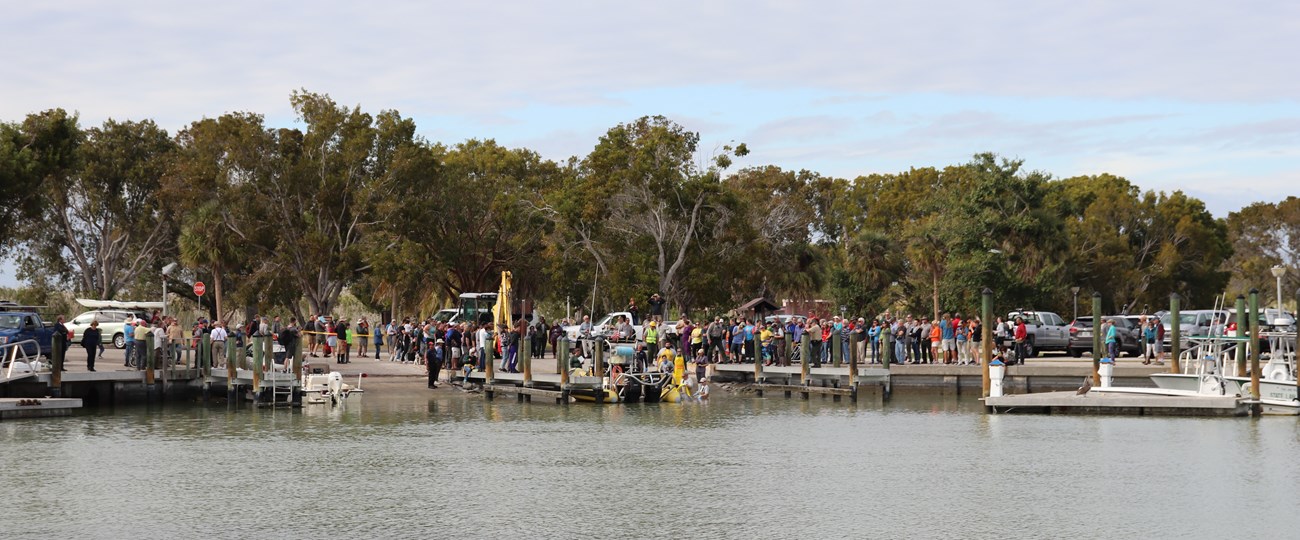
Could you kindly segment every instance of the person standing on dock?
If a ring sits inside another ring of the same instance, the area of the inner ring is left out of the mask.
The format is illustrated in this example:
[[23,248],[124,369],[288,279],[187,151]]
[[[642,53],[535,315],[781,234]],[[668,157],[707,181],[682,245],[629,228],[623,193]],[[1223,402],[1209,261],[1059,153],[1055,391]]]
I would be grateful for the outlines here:
[[1025,356],[1025,344],[1028,336],[1026,324],[1021,316],[1016,316],[1013,333],[1013,337],[1015,348],[1014,362],[1024,366]]
[[1114,359],[1118,358],[1118,337],[1114,321],[1106,318],[1103,323],[1103,328],[1105,339],[1105,347],[1108,357]]
[[809,325],[807,328],[810,346],[810,356],[809,361],[813,367],[821,368],[821,356],[823,332],[819,319],[809,319]]
[[[136,348],[135,352],[138,369],[146,369],[147,357],[147,352],[149,345],[149,338],[152,331],[144,320],[136,320],[135,334]],[[180,335],[180,327],[176,324],[176,331],[178,338]],[[176,357],[179,359],[179,352]]]
[[217,321],[214,325],[210,335],[212,352],[212,356],[214,367],[219,363],[224,365],[226,343],[229,337],[223,321]]
[[81,344],[87,351],[87,370],[94,373],[95,359],[101,339],[101,333],[98,321],[94,320],[89,327],[83,333],[83,338]]
[[132,367],[136,357],[134,353],[135,349],[134,336],[134,331],[135,321],[133,316],[129,316],[124,324],[123,329],[124,352],[125,356],[124,366],[128,367]]

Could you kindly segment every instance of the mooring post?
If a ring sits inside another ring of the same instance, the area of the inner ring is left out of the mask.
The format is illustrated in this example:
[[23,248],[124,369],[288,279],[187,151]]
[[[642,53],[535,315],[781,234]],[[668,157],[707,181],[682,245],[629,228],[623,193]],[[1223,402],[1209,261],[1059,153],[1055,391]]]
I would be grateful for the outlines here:
[[982,396],[986,398],[990,396],[991,382],[989,363],[992,357],[992,343],[991,330],[993,318],[992,295],[991,289],[986,287],[981,291],[981,334],[982,360],[981,364],[982,384]]
[[[494,353],[494,335],[491,329],[486,332],[486,347],[483,352],[484,370],[484,386],[494,383],[495,362]],[[485,388],[485,395],[489,400],[493,397],[491,392]]]
[[808,333],[804,332],[801,337],[801,342],[800,346],[801,352],[801,384],[808,385],[810,380],[810,360],[811,352],[810,339]]
[[226,342],[225,352],[226,356],[227,386],[227,395],[228,405],[233,405],[237,403],[237,397],[236,382],[238,365],[236,358],[236,349],[240,349],[239,354],[243,354],[242,347],[237,347],[238,344],[234,338],[228,338]]
[[898,360],[893,358],[893,334],[892,327],[886,323],[879,336],[881,343],[882,360],[881,364],[884,369],[889,370],[890,368],[891,360]]
[[[1258,290],[1253,288],[1249,292],[1249,307],[1248,314],[1249,336],[1251,396],[1255,400],[1259,400],[1261,395],[1260,390],[1260,374],[1259,361],[1260,357],[1259,344],[1259,321]],[[1255,409],[1259,408],[1257,403]]]
[[603,379],[605,375],[604,360],[604,343],[598,339],[594,341],[593,354],[593,374],[597,379],[597,387],[595,391],[595,399],[597,404],[602,404],[604,401],[605,393],[603,385]]
[[52,340],[52,349],[51,353],[52,357],[51,388],[51,397],[61,397],[61,381],[63,368],[65,361],[65,352],[64,341],[67,339],[65,335]]
[[832,360],[832,367],[838,368],[842,366],[842,333],[832,325],[832,334],[830,343]]
[[1094,386],[1100,386],[1100,376],[1099,372],[1100,360],[1104,354],[1104,345],[1102,331],[1103,322],[1102,315],[1102,294],[1098,291],[1094,291],[1092,298],[1092,377]]
[[203,380],[202,385],[202,398],[205,403],[210,400],[212,359],[211,352],[211,338],[210,333],[203,333],[201,336],[200,351],[200,374]]
[[754,366],[754,383],[757,384],[762,382],[763,365],[761,344],[759,331],[755,331],[753,337],[753,347],[756,352]]
[[1181,335],[1181,297],[1177,292],[1170,294],[1170,306],[1171,326],[1170,330],[1171,344],[1171,373],[1180,373]]
[[145,362],[145,371],[144,375],[146,391],[146,398],[148,402],[152,402],[155,395],[155,371],[154,369],[156,356],[154,347],[146,347]]
[[264,342],[267,338],[262,336],[252,338],[254,358],[252,385],[253,399],[255,405],[260,404],[261,392],[261,382],[263,374],[264,360]]
[[[292,365],[294,380],[292,384],[292,406],[296,407],[301,405],[303,387],[301,385],[303,373],[302,338],[300,332],[293,341],[293,348],[292,352],[293,356]],[[379,332],[377,325],[371,332]],[[378,352],[378,347],[376,344],[376,352]]]
[[850,349],[847,380],[850,391],[850,401],[856,404],[858,391],[857,373],[858,359],[856,352],[856,341],[860,334],[857,332],[850,333]]
[[[521,338],[520,343],[517,347],[517,354],[519,355],[523,373],[523,387],[533,387],[533,379],[531,367],[531,349],[528,345],[532,340],[525,340]],[[521,393],[520,396],[525,395]]]
[[1239,339],[1234,357],[1235,361],[1235,374],[1239,377],[1245,377],[1247,373],[1246,367],[1248,350],[1246,337],[1248,328],[1246,309],[1246,300],[1243,295],[1239,295],[1235,302],[1237,329],[1234,337]]

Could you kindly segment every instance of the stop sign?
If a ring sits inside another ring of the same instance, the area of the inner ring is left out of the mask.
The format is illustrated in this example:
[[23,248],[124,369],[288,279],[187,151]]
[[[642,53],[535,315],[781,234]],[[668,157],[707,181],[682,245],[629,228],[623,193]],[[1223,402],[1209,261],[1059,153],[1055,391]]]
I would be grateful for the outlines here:
[[203,296],[206,290],[204,283],[200,281],[195,283],[193,289],[195,296]]

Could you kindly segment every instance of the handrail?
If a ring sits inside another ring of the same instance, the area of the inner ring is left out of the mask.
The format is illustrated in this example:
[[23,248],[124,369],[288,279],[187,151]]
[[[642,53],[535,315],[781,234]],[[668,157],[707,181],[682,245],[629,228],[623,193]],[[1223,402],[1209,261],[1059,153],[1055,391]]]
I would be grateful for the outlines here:
[[[0,355],[6,368],[5,375],[6,380],[11,379],[14,365],[18,359],[18,353],[21,352],[23,361],[29,366],[31,365],[30,357],[27,355],[26,350],[22,345],[30,343],[36,346],[39,352],[39,344],[34,338],[20,341],[11,342],[0,345]],[[33,368],[31,372],[35,373],[36,369]]]

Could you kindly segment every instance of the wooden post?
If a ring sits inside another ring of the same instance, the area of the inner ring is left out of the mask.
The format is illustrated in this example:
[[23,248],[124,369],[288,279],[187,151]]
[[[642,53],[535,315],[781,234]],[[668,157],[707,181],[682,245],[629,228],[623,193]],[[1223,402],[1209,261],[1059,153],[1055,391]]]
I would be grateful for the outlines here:
[[1170,304],[1171,326],[1170,330],[1171,342],[1171,373],[1181,373],[1180,365],[1181,343],[1180,304],[1181,298],[1179,294],[1175,292],[1170,295]]
[[145,371],[144,375],[146,388],[147,400],[151,402],[155,391],[155,371],[154,369],[156,356],[154,348],[147,347],[145,358]]
[[1249,336],[1251,394],[1253,399],[1260,400],[1260,369],[1259,362],[1260,358],[1259,343],[1259,321],[1258,290],[1253,288],[1249,292],[1249,308],[1248,312]]
[[838,368],[842,366],[842,349],[843,345],[842,340],[842,332],[832,326],[832,332],[830,344],[832,360],[832,366]]
[[811,350],[810,339],[808,333],[804,332],[801,337],[800,349],[801,351],[801,383],[805,385],[809,384],[810,378],[810,362]]
[[252,338],[253,354],[252,386],[253,398],[255,404],[260,403],[260,394],[264,363],[264,342],[267,338],[263,336]]
[[[494,334],[491,329],[486,332],[486,347],[483,352],[484,370],[484,385],[490,384],[494,381],[495,361],[493,353],[494,349]],[[485,392],[485,396],[492,397]]]
[[[302,382],[303,357],[302,336],[300,332],[294,341],[293,350],[293,361],[292,365],[294,380],[294,389],[292,393],[292,402],[293,406],[301,406],[302,392],[301,380]],[[374,327],[371,332],[379,332],[378,327]],[[376,351],[378,354],[378,346],[376,346]]]
[[227,382],[227,393],[228,405],[234,405],[237,401],[236,379],[238,366],[237,362],[236,349],[241,349],[238,354],[243,354],[242,348],[237,346],[237,342],[232,336],[227,339],[225,348],[226,360]]
[[1236,300],[1235,306],[1236,310],[1237,329],[1234,337],[1241,339],[1238,343],[1234,357],[1236,366],[1236,376],[1241,377],[1245,377],[1247,373],[1246,366],[1248,350],[1246,346],[1246,338],[1248,326],[1246,311],[1246,300],[1243,295],[1239,295]]
[[557,372],[560,376],[560,382],[562,389],[568,384],[568,378],[569,372],[568,365],[570,354],[570,343],[566,336],[561,336],[557,341],[557,345],[558,349],[556,353]]
[[855,329],[854,331],[850,332],[848,345],[850,362],[855,365],[860,363],[864,360],[858,356],[858,344],[862,342],[863,334]]
[[991,328],[993,319],[992,292],[990,288],[984,288],[981,294],[981,332],[982,360],[981,364],[982,378],[982,396],[986,398],[990,396],[991,382],[989,364],[992,357],[992,344]]
[[1100,362],[1104,349],[1104,345],[1102,333],[1103,320],[1102,317],[1102,297],[1100,291],[1094,291],[1092,298],[1092,317],[1093,321],[1092,352],[1092,374],[1094,386],[1100,386],[1100,377],[1099,372]]
[[893,353],[893,344],[892,346],[893,334],[892,327],[887,322],[880,333],[881,348],[882,350],[881,364],[884,369],[889,370]]
[[61,397],[61,382],[63,367],[65,363],[66,350],[64,344],[67,339],[65,335],[52,340],[52,348],[51,396],[54,397]]
[[[604,367],[604,344],[599,340],[594,341],[593,366],[593,374],[599,380],[603,380],[605,370]],[[597,386],[595,393],[596,404],[603,404],[605,394],[603,386]]]
[[[531,348],[527,345],[531,344],[531,341],[521,337],[517,353],[520,358],[520,363],[522,367],[524,381],[523,384],[526,387],[533,387],[531,364]],[[521,393],[520,395],[525,395]]]
[[755,351],[754,374],[754,382],[759,384],[762,380],[763,362],[762,357],[761,342],[759,338],[760,334],[760,331],[756,331],[753,336],[753,346]]
[[850,401],[856,403],[858,390],[857,377],[857,370],[858,362],[856,342],[861,334],[857,332],[852,332],[849,339],[850,349],[847,380],[850,391]]
[[[1292,343],[1292,371],[1297,387],[1297,395],[1300,396],[1300,355],[1300,340],[1300,332],[1298,332]],[[1300,311],[1300,288],[1296,290],[1297,311]]]

